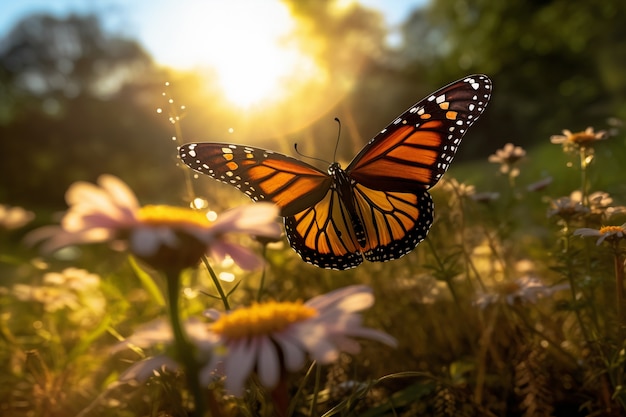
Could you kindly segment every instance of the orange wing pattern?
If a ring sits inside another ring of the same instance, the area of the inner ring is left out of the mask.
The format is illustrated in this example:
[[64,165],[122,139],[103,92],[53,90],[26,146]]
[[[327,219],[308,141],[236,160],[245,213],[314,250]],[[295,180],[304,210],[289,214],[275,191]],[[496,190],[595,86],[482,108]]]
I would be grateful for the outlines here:
[[267,200],[279,205],[282,216],[293,215],[313,205],[323,198],[333,182],[329,175],[303,162],[289,156],[250,146],[241,146],[225,143],[193,143],[182,146],[178,152],[183,162],[193,169],[237,188],[255,201]]
[[448,168],[467,129],[480,117],[491,96],[491,81],[485,75],[474,75],[453,83],[439,90],[412,106],[373,138],[352,161],[346,170],[350,177],[360,183],[377,190],[397,191],[420,190],[430,188],[438,181]]
[[255,201],[270,200],[279,206],[284,217],[286,234],[291,245],[304,261],[320,267],[343,270],[357,266],[365,259],[382,262],[399,258],[413,250],[426,236],[433,221],[433,202],[427,190],[435,185],[448,168],[465,133],[484,111],[491,94],[491,81],[485,75],[473,75],[448,85],[412,106],[373,138],[352,161],[344,172],[337,163],[332,164],[327,174],[299,160],[259,148],[222,143],[195,143],[182,146],[179,152],[181,159],[191,168],[236,187]]
[[285,218],[285,231],[291,245],[304,261],[324,268],[335,269],[345,269],[359,265],[362,261],[363,257],[356,241],[354,231],[351,225],[349,213],[335,189],[331,188],[323,199],[313,206],[295,215]]
[[304,261],[325,268],[342,270],[358,266],[363,261],[363,257],[370,261],[382,262],[398,258],[410,252],[425,238],[433,220],[433,207],[430,195],[425,190],[420,194],[376,191],[357,184],[355,188],[354,199],[357,212],[365,232],[366,244],[363,248],[358,243],[350,219],[349,213],[334,189],[329,190],[327,196],[314,206],[294,216],[285,218],[285,229],[291,245]]

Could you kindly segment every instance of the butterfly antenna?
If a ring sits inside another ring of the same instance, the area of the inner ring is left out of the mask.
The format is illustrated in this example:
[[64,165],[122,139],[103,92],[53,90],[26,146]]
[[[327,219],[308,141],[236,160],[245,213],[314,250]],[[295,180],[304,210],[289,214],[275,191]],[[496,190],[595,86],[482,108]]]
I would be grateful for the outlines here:
[[305,158],[317,161],[322,162],[325,164],[329,165],[331,164],[327,161],[319,158],[309,156],[302,153],[298,150],[298,144],[296,143],[294,143],[294,148],[297,154],[302,157]]
[[333,161],[337,161],[336,156],[337,152],[339,143],[341,131],[341,122],[339,118],[335,117],[334,120],[337,122],[338,126],[338,133],[335,148],[333,156]]

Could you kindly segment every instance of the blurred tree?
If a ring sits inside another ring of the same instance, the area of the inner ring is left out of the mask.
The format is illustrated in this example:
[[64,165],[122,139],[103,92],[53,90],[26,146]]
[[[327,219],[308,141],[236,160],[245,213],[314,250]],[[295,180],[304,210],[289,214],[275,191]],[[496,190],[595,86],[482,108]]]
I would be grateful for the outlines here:
[[155,111],[156,103],[143,100],[146,92],[154,98],[159,96],[165,76],[158,73],[150,58],[136,42],[104,33],[95,16],[72,16],[65,18],[36,15],[20,21],[3,41],[0,50],[0,78],[4,96],[0,121],[0,154],[2,158],[0,174],[4,180],[0,186],[0,200],[24,205],[57,208],[63,206],[63,193],[70,183],[79,179],[94,180],[100,173],[131,174],[132,178],[124,178],[134,186],[163,190],[162,185],[150,184],[150,177],[159,166],[173,166],[174,145],[164,140],[171,134],[164,119],[160,124]]
[[[620,0],[593,2],[561,0],[515,0],[503,2],[484,0],[453,0],[444,2],[430,2],[427,8],[416,10],[404,26],[405,45],[400,54],[409,77],[419,75],[437,83],[445,83],[461,74],[483,72],[494,78],[494,97],[486,116],[491,133],[484,136],[484,140],[514,141],[520,144],[527,144],[542,140],[564,128],[582,129],[589,125],[601,127],[609,116],[626,117],[626,77],[623,71],[626,60],[626,2]],[[483,121],[476,129],[484,129],[487,124]],[[477,152],[483,146],[475,146]],[[489,149],[496,148],[490,143]]]
[[150,58],[136,42],[105,34],[96,16],[72,16],[62,19],[45,15],[32,15],[18,23],[3,41],[0,50],[0,62],[2,62],[2,79],[10,88],[9,92],[18,97],[26,95],[38,98],[70,99],[86,93],[99,98],[105,98],[118,92],[120,88],[134,78],[138,72],[143,71],[152,65]]

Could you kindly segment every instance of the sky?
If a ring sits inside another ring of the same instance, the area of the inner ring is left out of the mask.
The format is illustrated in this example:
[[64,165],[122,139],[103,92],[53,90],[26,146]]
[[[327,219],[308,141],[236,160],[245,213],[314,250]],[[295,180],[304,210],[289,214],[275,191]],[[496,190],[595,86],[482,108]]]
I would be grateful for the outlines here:
[[[40,12],[52,14],[61,17],[71,14],[94,14],[100,17],[105,30],[137,40],[158,63],[177,69],[198,69],[210,71],[215,74],[227,95],[232,101],[242,105],[249,104],[274,91],[280,80],[291,74],[314,77],[315,63],[301,53],[295,45],[285,45],[285,35],[289,34],[295,23],[285,5],[278,0],[26,0],[12,1],[0,0],[4,2],[0,16],[0,39],[21,19],[30,14]],[[429,0],[336,0],[336,4],[343,6],[357,2],[382,14],[390,34],[387,42],[394,44],[393,30],[398,28],[414,9],[425,4]],[[249,77],[252,70],[255,77]],[[255,63],[252,69],[249,62]]]
[[[107,29],[138,39],[155,58],[159,62],[167,61],[167,51],[162,46],[169,30],[164,23],[176,16],[181,16],[183,11],[195,8],[199,5],[211,3],[215,4],[221,1],[223,5],[234,4],[239,5],[246,0],[235,2],[223,0],[111,0],[20,0],[18,1],[3,1],[2,10],[0,14],[0,37],[4,36],[18,20],[32,13],[45,12],[60,16],[76,13],[82,14],[93,13],[104,17],[103,22]],[[414,8],[424,4],[429,0],[357,0],[363,5],[381,12],[389,28],[397,27],[408,15]],[[249,5],[271,3],[277,3],[272,0],[248,0]],[[389,38],[392,43],[394,38]]]

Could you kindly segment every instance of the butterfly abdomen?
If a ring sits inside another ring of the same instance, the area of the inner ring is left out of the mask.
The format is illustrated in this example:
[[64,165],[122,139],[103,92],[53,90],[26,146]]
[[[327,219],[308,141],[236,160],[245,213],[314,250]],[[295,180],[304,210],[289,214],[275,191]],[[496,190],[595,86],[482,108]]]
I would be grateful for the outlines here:
[[349,221],[352,227],[356,241],[360,247],[362,249],[366,248],[367,238],[362,221],[358,215],[355,207],[352,188],[353,186],[353,182],[346,173],[337,162],[331,164],[328,170],[329,175],[334,179],[333,186],[336,190],[340,199],[345,206],[349,215]]

